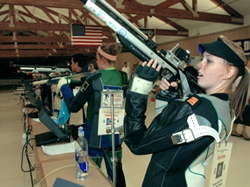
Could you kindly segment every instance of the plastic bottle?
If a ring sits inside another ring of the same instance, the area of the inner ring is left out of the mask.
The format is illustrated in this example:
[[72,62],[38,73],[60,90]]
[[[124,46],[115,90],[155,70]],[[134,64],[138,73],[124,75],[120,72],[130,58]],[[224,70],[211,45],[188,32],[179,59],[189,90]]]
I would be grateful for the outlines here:
[[54,117],[57,118],[59,117],[59,113],[57,109],[54,109],[53,114]]
[[84,134],[83,127],[79,127],[78,130],[78,139],[76,140],[75,147],[75,151],[76,169],[76,178],[80,180],[84,180],[88,178],[88,167],[89,169],[88,162],[88,143],[86,139],[84,138]]
[[57,125],[59,125],[59,111],[56,109],[54,109],[53,112],[53,114],[51,118],[52,118]]

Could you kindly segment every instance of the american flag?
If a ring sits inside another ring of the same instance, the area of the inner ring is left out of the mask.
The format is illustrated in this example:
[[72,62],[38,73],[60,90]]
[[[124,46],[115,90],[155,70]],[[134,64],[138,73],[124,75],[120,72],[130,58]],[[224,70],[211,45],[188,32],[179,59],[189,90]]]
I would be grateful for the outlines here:
[[93,47],[97,47],[101,45],[102,43],[102,27],[100,26],[82,25],[76,24],[72,24],[71,27],[71,36],[72,46],[78,46]]

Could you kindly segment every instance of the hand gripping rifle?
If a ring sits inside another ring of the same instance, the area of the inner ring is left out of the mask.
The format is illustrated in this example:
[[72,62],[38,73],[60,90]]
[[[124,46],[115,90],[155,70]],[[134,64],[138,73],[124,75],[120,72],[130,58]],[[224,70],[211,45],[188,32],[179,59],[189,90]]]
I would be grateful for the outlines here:
[[[180,83],[182,88],[182,92],[183,98],[191,93],[187,78],[185,74],[184,68],[185,68],[190,56],[188,52],[180,48],[179,47],[173,55],[173,51],[178,45],[178,44],[171,50],[167,51],[167,52],[163,50],[159,51],[157,49],[157,44],[150,39],[123,16],[104,0],[81,0],[84,4],[84,8],[88,9],[92,13],[102,21],[114,31],[117,33],[117,36],[123,45],[138,58],[142,61],[148,61],[151,59],[157,59],[162,68],[167,69],[167,74],[165,78],[170,82],[174,81],[178,78],[180,78]],[[170,91],[164,92],[162,91],[161,95],[165,95]],[[194,79],[192,82],[196,82]]]

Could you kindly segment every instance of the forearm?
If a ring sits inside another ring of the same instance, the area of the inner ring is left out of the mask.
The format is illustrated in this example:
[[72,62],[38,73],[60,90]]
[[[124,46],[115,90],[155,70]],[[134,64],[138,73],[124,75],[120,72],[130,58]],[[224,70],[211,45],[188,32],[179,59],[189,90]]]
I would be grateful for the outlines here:
[[124,121],[125,141],[129,148],[134,144],[138,144],[140,142],[144,135],[145,129],[146,131],[145,121],[146,117],[145,114],[147,106],[147,96],[128,91],[127,94],[125,109],[126,111],[126,115]]
[[[61,89],[61,91],[64,97],[65,102],[66,101],[68,108],[70,112],[78,112],[81,108],[82,110],[82,108],[86,101],[83,99],[81,98],[85,97],[81,94],[80,89],[79,91],[76,95],[75,97],[69,85],[63,85]],[[84,98],[88,98],[87,96]]]
[[126,115],[124,121],[125,142],[130,149],[134,154],[143,154],[152,153],[151,148],[145,148],[151,143],[149,138],[148,140],[148,132],[147,128],[145,124],[145,120],[146,118],[145,114],[147,107],[148,95],[151,90],[153,86],[153,82],[159,74],[160,66],[157,67],[157,60],[153,64],[153,60],[150,60],[148,64],[145,62],[137,68],[136,73],[132,78],[127,93],[125,111],[126,109]]
[[89,99],[91,94],[92,94],[93,89],[92,85],[92,81],[96,80],[97,79],[101,76],[101,73],[94,72],[88,77],[82,85],[75,97],[69,85],[69,83],[71,81],[64,79],[66,78],[61,78],[58,83],[58,86],[61,91],[68,106],[69,111],[72,112],[78,112],[84,105]]

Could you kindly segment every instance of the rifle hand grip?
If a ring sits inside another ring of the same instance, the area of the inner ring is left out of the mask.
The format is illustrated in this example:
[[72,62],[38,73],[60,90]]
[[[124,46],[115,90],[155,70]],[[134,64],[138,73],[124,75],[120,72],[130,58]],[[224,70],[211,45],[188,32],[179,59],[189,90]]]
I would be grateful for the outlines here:
[[[175,98],[178,94],[178,92],[176,88],[172,87],[171,87],[167,90],[160,90],[159,94],[163,97],[171,99],[171,98]],[[174,82],[178,81],[177,80],[176,78],[171,72],[167,71],[165,76],[164,76],[169,83]]]

